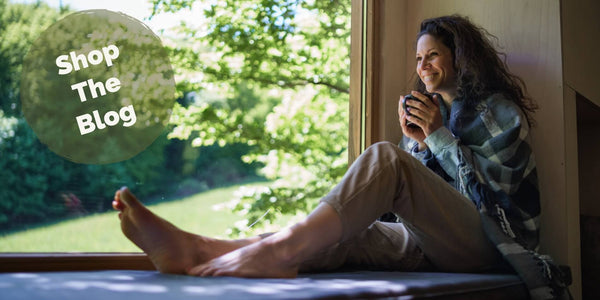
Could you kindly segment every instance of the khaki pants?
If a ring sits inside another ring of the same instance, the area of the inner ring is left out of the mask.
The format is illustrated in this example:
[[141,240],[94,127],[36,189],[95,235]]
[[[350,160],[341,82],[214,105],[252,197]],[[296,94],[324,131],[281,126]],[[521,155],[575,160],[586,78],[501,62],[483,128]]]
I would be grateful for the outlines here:
[[[332,269],[345,265],[358,265],[364,267],[380,268],[409,271],[419,269],[425,265],[423,254],[436,270],[451,272],[477,272],[491,269],[502,264],[502,259],[493,244],[488,241],[482,228],[479,213],[474,204],[419,161],[392,143],[382,142],[369,147],[351,166],[341,181],[321,202],[332,206],[338,213],[342,221],[343,233],[340,243],[306,262],[301,270]],[[401,223],[374,222],[379,216],[390,211],[396,213],[401,219]]]

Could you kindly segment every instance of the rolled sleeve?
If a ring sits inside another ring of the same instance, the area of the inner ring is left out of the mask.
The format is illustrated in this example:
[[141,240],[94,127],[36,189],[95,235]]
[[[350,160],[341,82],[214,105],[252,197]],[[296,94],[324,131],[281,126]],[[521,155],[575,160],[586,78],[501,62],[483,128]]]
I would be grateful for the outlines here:
[[458,151],[458,140],[447,127],[441,127],[425,138],[424,141],[427,145],[433,155],[437,160],[439,164],[452,179],[456,179],[456,174],[459,162],[457,153]]
[[433,153],[439,153],[457,142],[457,140],[447,127],[442,126],[427,137],[426,137],[424,141]]

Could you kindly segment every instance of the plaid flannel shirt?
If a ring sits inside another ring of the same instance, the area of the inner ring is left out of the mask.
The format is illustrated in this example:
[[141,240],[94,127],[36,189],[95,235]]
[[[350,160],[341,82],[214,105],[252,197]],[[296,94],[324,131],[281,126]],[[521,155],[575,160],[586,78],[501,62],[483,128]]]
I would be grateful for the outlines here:
[[402,143],[403,148],[443,178],[474,203],[481,213],[483,226],[489,239],[494,243],[507,262],[513,267],[526,284],[533,299],[551,299],[561,295],[565,285],[555,273],[559,272],[549,257],[540,255],[535,251],[538,247],[540,206],[535,159],[529,141],[529,127],[525,116],[517,105],[500,94],[494,94],[483,101],[474,109],[465,108],[465,102],[460,99],[454,99],[450,112],[443,103],[439,105],[445,125],[429,135],[425,140],[428,147],[425,151],[419,152],[417,142],[405,137]]

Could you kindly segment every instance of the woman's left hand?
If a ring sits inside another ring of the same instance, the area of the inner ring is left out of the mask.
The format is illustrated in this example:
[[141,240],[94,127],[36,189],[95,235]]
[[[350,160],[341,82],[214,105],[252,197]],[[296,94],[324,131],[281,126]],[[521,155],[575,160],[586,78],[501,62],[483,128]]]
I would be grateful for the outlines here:
[[408,99],[406,103],[408,112],[414,116],[405,116],[409,121],[421,128],[425,136],[426,137],[444,125],[439,106],[441,99],[440,100],[439,95],[435,94],[430,98],[416,91],[412,91],[411,94],[420,100],[421,102],[414,100]]

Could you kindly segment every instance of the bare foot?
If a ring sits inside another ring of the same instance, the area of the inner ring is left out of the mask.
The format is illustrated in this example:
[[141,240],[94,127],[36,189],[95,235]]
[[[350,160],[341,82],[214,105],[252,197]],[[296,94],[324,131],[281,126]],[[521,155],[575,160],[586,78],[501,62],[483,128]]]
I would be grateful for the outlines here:
[[188,275],[203,276],[227,276],[257,278],[294,278],[298,275],[299,264],[293,256],[286,255],[284,248],[278,247],[273,238],[269,237],[261,241],[233,251],[192,268],[187,271]]
[[127,188],[122,188],[115,193],[113,207],[120,211],[119,216],[123,233],[128,238],[145,252],[158,270],[164,273],[184,274],[190,268],[236,249],[244,245],[235,242],[212,239],[202,236],[189,233],[179,229],[167,221],[159,217],[146,208]]
[[286,229],[269,236],[261,240],[200,264],[188,270],[188,274],[198,276],[225,276],[271,278],[292,278],[297,276],[300,264],[310,257],[338,242],[342,236],[342,223],[340,217],[333,207],[327,204],[322,204],[317,207],[307,218]]

